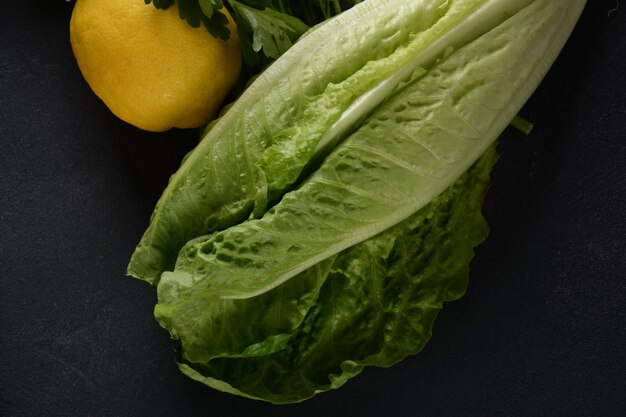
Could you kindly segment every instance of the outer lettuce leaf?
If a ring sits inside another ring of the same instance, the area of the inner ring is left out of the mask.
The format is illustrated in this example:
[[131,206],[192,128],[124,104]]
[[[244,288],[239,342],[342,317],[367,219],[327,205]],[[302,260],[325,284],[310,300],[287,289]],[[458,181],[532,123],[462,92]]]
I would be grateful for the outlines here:
[[453,183],[493,142],[517,112],[543,76],[565,40],[561,23],[571,28],[580,11],[567,2],[538,0],[492,30],[442,59],[427,74],[402,86],[327,157],[319,168],[295,190],[284,195],[281,201],[259,219],[251,219],[202,239],[189,242],[183,249],[174,271],[163,273],[159,290],[161,300],[175,287],[176,299],[168,297],[166,303],[188,303],[198,293],[211,292],[225,298],[248,298],[270,290],[311,266],[396,224],[420,209]]
[[[192,354],[183,348],[178,357],[180,369],[191,377],[219,390],[276,403],[301,401],[323,391],[338,387],[363,370],[366,365],[389,366],[421,350],[431,335],[432,324],[444,302],[459,298],[466,289],[473,250],[487,235],[487,227],[480,211],[489,180],[489,173],[496,160],[495,150],[491,149],[464,176],[427,206],[400,224],[339,254],[334,259],[319,293],[318,303],[312,305],[302,324],[289,335],[289,339],[282,349],[276,350],[271,347],[253,357],[224,357],[202,362],[188,360]],[[237,326],[238,317],[230,317],[230,326],[222,329],[229,337],[255,325],[247,322]],[[293,279],[267,293],[280,293]],[[256,297],[236,301],[256,304]],[[265,315],[265,310],[257,310],[256,314]]]

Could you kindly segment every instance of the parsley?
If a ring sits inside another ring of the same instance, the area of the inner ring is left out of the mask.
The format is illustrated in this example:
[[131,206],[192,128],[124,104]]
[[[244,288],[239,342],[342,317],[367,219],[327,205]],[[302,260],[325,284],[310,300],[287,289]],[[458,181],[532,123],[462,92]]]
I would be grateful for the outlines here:
[[[181,18],[194,27],[198,27],[202,24],[214,37],[222,39],[227,39],[230,33],[227,27],[228,20],[225,15],[216,11],[223,6],[223,0],[178,0],[179,14]],[[151,3],[159,9],[166,9],[174,3],[174,0],[144,0],[146,5]]]
[[[283,53],[311,26],[340,13],[346,8],[362,0],[343,1],[335,0],[299,0],[295,1],[283,0],[178,0],[179,16],[194,28],[203,25],[215,38],[226,39],[230,36],[225,15],[218,11],[224,6],[230,11],[237,23],[237,31],[241,42],[244,61],[251,68],[263,66]],[[176,0],[144,0],[146,4],[152,4],[159,9],[168,9]]]
[[238,31],[243,46],[242,51],[246,63],[251,66],[259,65],[260,59],[258,53],[262,51],[264,56],[271,59],[276,59],[290,47],[297,38],[310,28],[297,18],[270,8],[256,9],[236,1],[231,2],[238,25]]

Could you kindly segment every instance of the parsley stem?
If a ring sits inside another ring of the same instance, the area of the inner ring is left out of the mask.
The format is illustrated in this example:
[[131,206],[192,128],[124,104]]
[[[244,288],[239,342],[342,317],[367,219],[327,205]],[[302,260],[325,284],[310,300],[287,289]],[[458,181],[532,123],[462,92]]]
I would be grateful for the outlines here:
[[335,13],[336,15],[341,13],[342,11],[341,5],[339,0],[333,0],[333,2]]
[[289,12],[288,7],[288,5],[283,1],[276,1],[276,6],[277,10],[283,13],[287,13]]
[[315,15],[312,4],[310,3],[306,3],[308,4],[302,6],[302,12],[303,16],[302,16],[304,20],[307,25],[312,26],[316,23]]
[[534,127],[534,124],[531,122],[518,115],[513,118],[510,124],[517,129],[523,133],[523,134],[528,135],[530,134]]

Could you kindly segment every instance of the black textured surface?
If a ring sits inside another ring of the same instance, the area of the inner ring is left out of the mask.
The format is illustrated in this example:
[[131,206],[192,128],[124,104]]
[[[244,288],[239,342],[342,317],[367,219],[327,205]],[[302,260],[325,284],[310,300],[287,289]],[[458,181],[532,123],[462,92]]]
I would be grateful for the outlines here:
[[182,376],[173,362],[173,344],[153,320],[154,288],[124,276],[126,264],[159,194],[184,153],[193,146],[198,132],[184,130],[156,135],[139,131],[115,119],[88,89],[75,64],[68,41],[68,26],[72,2],[23,0],[3,3],[0,24],[0,417],[239,416],[497,416],[593,416],[622,417],[626,415],[626,221],[626,23],[626,5],[611,13],[616,1],[591,0],[573,37],[544,83],[521,113],[537,125],[530,138],[509,129],[501,142],[502,155],[485,208],[493,233],[478,251],[467,296],[446,306],[435,326],[433,338],[422,353],[390,369],[370,369],[340,390],[321,395],[300,405],[277,407],[215,392]]

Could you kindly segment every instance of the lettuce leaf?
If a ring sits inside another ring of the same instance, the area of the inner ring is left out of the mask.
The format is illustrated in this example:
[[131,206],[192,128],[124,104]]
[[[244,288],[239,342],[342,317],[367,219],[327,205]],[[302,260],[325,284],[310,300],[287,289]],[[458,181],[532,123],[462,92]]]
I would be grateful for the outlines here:
[[308,33],[248,88],[221,119],[209,127],[201,144],[185,159],[158,203],[149,226],[129,264],[128,274],[158,285],[157,321],[182,343],[177,360],[184,373],[217,389],[278,403],[300,401],[322,391],[337,387],[369,365],[388,366],[420,350],[430,334],[433,319],[443,302],[461,296],[466,285],[472,249],[487,233],[479,209],[495,154],[489,149],[542,79],[568,37],[584,5],[584,0],[472,0],[440,1],[368,0]]

